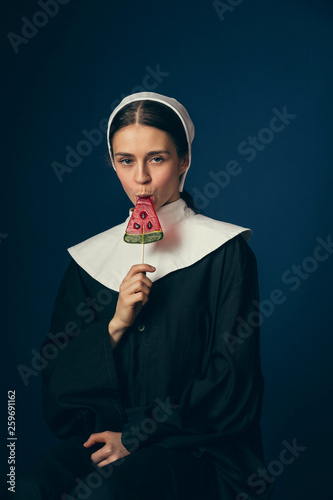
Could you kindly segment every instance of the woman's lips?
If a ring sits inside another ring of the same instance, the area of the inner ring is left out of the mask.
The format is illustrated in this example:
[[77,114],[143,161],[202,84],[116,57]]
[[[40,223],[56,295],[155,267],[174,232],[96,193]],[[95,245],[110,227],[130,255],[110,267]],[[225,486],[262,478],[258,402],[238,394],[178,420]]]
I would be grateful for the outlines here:
[[135,196],[138,198],[151,198],[153,202],[154,199],[154,196],[153,195],[143,194],[139,194]]

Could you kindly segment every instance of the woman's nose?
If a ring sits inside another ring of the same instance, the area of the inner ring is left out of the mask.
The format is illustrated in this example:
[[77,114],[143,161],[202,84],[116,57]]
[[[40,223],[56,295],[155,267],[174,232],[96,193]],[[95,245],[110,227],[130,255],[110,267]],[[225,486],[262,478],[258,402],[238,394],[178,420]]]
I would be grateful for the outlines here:
[[146,183],[150,181],[150,175],[148,171],[148,170],[144,164],[138,164],[138,167],[136,171],[136,181],[139,183]]

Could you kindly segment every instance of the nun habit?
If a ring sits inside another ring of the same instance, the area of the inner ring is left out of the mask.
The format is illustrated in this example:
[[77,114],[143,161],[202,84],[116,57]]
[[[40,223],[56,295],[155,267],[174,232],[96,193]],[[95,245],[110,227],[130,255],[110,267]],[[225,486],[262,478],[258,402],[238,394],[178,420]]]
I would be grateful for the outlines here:
[[[161,499],[223,500],[270,499],[271,482],[258,479],[258,469],[265,469],[260,428],[260,418],[264,383],[260,365],[257,266],[255,256],[247,242],[253,231],[196,213],[180,198],[155,210],[164,232],[164,239],[145,246],[145,262],[157,267],[155,273],[149,273],[152,285],[148,301],[115,348],[111,347],[108,325],[115,313],[120,284],[132,265],[139,262],[139,245],[126,244],[123,238],[131,213],[123,223],[68,249],[71,259],[61,282],[54,307],[50,330],[41,347],[41,354],[48,362],[43,371],[43,407],[46,421],[54,434],[62,439],[61,443],[42,457],[18,480],[16,498],[25,500],[44,499],[138,500]],[[130,454],[101,469],[91,462],[90,455],[102,445],[85,449],[83,444],[91,434],[108,430],[122,433],[121,442]],[[122,105],[136,98],[154,98],[169,103],[181,115],[190,144],[194,134],[185,109],[173,99],[147,92],[127,97]],[[182,192],[185,175],[180,186]]]

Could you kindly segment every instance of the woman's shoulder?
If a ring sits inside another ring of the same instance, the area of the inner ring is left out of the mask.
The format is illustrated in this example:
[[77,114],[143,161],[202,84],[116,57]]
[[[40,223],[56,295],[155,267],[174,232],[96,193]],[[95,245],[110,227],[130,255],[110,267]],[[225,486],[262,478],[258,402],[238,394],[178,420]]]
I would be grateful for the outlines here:
[[[223,221],[201,214],[192,212],[192,216],[186,218],[182,228],[183,238],[191,241],[196,253],[200,252],[204,255],[226,246],[231,247],[241,240],[247,247],[247,243],[253,233],[250,228]],[[236,239],[238,241],[232,241]]]
[[106,244],[107,242],[116,238],[123,233],[124,223],[121,223],[106,230],[92,236],[72,246],[67,249],[69,253],[73,256],[78,252],[84,247],[89,247],[93,253],[94,248],[98,248],[102,245]]
[[198,213],[193,215],[193,217],[186,219],[194,226],[200,230],[201,234],[207,233],[207,235],[214,236],[214,234],[219,235],[224,235],[227,241],[232,238],[240,234],[247,242],[251,236],[253,232],[250,228],[245,227],[206,216]]
[[210,243],[212,250],[210,253],[212,259],[222,259],[230,265],[238,265],[243,266],[246,262],[256,266],[256,258],[254,253],[248,242],[253,233],[252,229],[206,216],[202,214],[195,214],[191,221],[191,225],[195,233],[200,236],[197,240],[197,244],[205,246]]

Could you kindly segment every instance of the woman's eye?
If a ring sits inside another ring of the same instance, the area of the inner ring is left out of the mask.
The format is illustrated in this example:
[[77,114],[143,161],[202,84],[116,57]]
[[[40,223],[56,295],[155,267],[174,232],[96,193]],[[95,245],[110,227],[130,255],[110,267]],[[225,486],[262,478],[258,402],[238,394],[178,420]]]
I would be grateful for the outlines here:
[[130,165],[132,161],[131,159],[124,159],[120,160],[120,164],[121,163],[124,165]]

